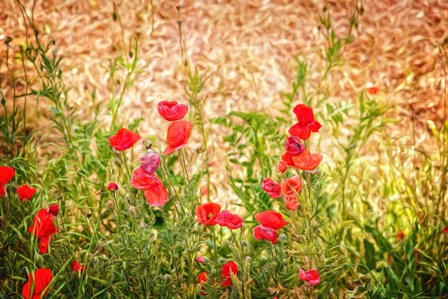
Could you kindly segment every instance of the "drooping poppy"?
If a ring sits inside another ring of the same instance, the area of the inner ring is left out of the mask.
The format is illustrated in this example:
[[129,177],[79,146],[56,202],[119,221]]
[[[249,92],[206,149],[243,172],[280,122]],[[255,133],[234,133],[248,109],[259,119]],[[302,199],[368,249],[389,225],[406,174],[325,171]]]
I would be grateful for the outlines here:
[[265,227],[268,227],[273,229],[276,230],[280,229],[286,225],[290,223],[289,222],[284,220],[282,215],[280,213],[272,211],[266,211],[255,214],[255,218],[259,223]]
[[274,244],[276,244],[277,240],[277,234],[275,230],[271,228],[262,226],[263,225],[259,225],[253,228],[253,236],[258,240],[264,239],[269,241]]
[[286,196],[288,196],[295,195],[301,191],[302,187],[302,180],[300,176],[296,175],[282,182],[281,187],[281,192]]
[[57,216],[58,214],[59,209],[59,205],[57,204],[54,204],[50,205],[50,206],[48,210],[48,212],[54,216]]
[[293,111],[299,121],[289,129],[289,135],[296,136],[301,139],[306,140],[310,138],[311,132],[318,132],[321,127],[320,123],[314,119],[314,116],[312,108],[303,104],[298,104],[293,110]]
[[222,272],[221,277],[222,281],[221,282],[221,286],[225,287],[229,287],[232,286],[231,273],[234,275],[237,275],[238,271],[238,266],[232,261],[230,261],[228,262],[222,266]]
[[262,183],[261,186],[261,187],[264,191],[268,193],[269,196],[273,198],[279,198],[281,195],[281,186],[270,178],[265,178]]
[[315,269],[311,269],[307,271],[305,271],[301,269],[299,269],[299,275],[300,279],[309,283],[309,284],[314,286],[319,284],[321,282],[321,278],[317,270]]
[[224,211],[220,212],[215,221],[221,226],[223,226],[227,227],[231,229],[237,229],[241,227],[243,223],[243,219],[239,216],[235,214],[233,214],[226,210],[222,210]]
[[210,202],[203,204],[199,205],[196,209],[196,214],[197,216],[196,221],[200,222],[202,224],[209,226],[214,226],[216,223],[216,218],[218,217],[221,207],[219,204]]
[[4,185],[8,183],[14,176],[15,175],[15,171],[14,168],[6,166],[0,166],[0,185]]
[[316,169],[319,166],[323,159],[322,155],[318,153],[311,154],[306,148],[305,151],[301,154],[297,156],[292,156],[291,158],[294,164],[294,167],[299,168],[297,169],[309,171]]
[[177,120],[179,121],[175,121],[168,127],[166,140],[167,144],[167,147],[162,154],[166,155],[170,154],[175,151],[185,146],[190,136],[193,125],[193,123],[189,121],[181,120]]
[[35,193],[36,191],[37,190],[27,185],[23,185],[23,186],[18,187],[16,191],[20,200],[25,201],[29,201]]
[[286,141],[285,150],[293,156],[295,156],[301,154],[305,149],[305,145],[302,143],[301,143],[299,138],[295,136],[289,136]]
[[123,151],[130,148],[141,138],[139,134],[131,131],[125,128],[122,128],[118,130],[117,134],[110,137],[109,138],[109,143],[115,150],[119,151]]
[[85,267],[85,266],[76,261],[74,261],[71,263],[71,267],[74,272],[83,272]]
[[160,156],[155,152],[151,151],[149,152],[139,159],[141,166],[145,172],[150,173],[154,173],[157,169],[159,166],[161,162]]
[[168,121],[173,121],[180,120],[185,116],[188,111],[188,106],[183,104],[178,104],[178,102],[176,101],[162,101],[160,102],[159,102],[157,107],[160,114],[161,115]]
[[23,287],[22,292],[23,297],[27,299],[36,299],[43,298],[49,291],[48,286],[52,278],[52,270],[44,268],[41,268],[28,275],[28,280]]

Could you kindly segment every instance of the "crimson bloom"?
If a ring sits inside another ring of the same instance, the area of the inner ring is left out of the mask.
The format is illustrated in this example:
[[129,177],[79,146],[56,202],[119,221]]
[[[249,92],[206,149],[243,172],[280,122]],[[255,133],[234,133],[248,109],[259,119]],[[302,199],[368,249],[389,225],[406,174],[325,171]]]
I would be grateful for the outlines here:
[[74,272],[83,272],[85,267],[85,266],[76,261],[74,261],[71,263],[71,267]]
[[147,202],[150,206],[155,207],[162,206],[169,200],[167,191],[163,184],[157,176],[153,172],[152,174],[145,172],[142,167],[139,167],[134,170],[131,180],[131,183],[134,188],[141,190],[145,190],[144,194]]
[[6,166],[0,166],[0,185],[4,185],[8,183],[14,176],[15,175],[15,171],[14,168]]
[[283,227],[289,223],[289,222],[284,220],[282,215],[280,213],[272,211],[263,211],[265,212],[256,213],[255,218],[259,223],[265,227],[271,228],[275,230],[281,229]]
[[269,241],[274,244],[276,244],[277,240],[277,234],[275,230],[271,228],[263,226],[264,225],[259,225],[253,228],[253,236],[258,240],[264,239]]
[[58,204],[54,204],[50,205],[50,206],[48,210],[48,212],[54,216],[57,216],[58,214],[59,208]]
[[371,95],[377,95],[380,91],[381,90],[377,87],[368,87],[370,88],[366,88],[367,93]]
[[6,191],[5,187],[2,185],[0,185],[0,199],[5,195]]
[[188,111],[188,106],[183,104],[178,104],[178,102],[176,101],[161,101],[160,103],[159,101],[157,108],[158,108],[158,112],[168,121],[174,121],[182,119],[186,114]]
[[283,194],[288,196],[295,195],[301,191],[302,187],[302,181],[300,176],[297,175],[292,177],[287,179],[287,180],[282,182],[281,187],[281,191]]
[[221,286],[225,287],[229,287],[232,286],[231,273],[233,273],[233,275],[237,275],[238,271],[238,266],[232,261],[230,261],[228,262],[222,266],[222,272],[221,277],[222,281],[221,282]]
[[34,235],[39,238],[39,251],[43,254],[47,253],[49,242],[51,236],[57,233],[57,229],[53,221],[51,214],[45,209],[40,209],[34,217],[34,221],[32,225],[27,230]]
[[294,156],[301,154],[305,149],[305,145],[302,143],[301,143],[299,138],[295,136],[291,136],[287,138],[287,139],[285,147],[286,152],[290,153],[293,157]]
[[180,120],[175,121],[168,127],[166,141],[167,143],[167,147],[162,154],[166,155],[170,154],[175,151],[185,146],[190,136],[193,125],[191,121]]
[[141,138],[139,134],[131,131],[125,128],[122,128],[118,130],[117,134],[110,137],[109,138],[109,143],[115,150],[119,151],[123,151],[130,148]]
[[295,136],[303,140],[308,140],[312,132],[318,132],[321,127],[321,124],[315,120],[312,108],[303,104],[298,104],[293,110],[293,111],[299,121],[289,129],[290,135]]
[[36,191],[35,189],[27,185],[23,185],[23,186],[18,187],[16,191],[20,200],[25,201],[29,201],[35,193]]
[[282,160],[281,160],[278,165],[277,170],[282,173],[283,173],[287,170],[287,166],[288,166],[286,162]]
[[27,299],[37,299],[41,298],[46,295],[49,291],[48,286],[52,278],[52,273],[50,269],[41,268],[28,275],[28,280],[23,287],[22,292],[23,297]]
[[111,191],[117,191],[119,188],[118,184],[114,183],[115,182],[110,182],[107,187],[108,190]]
[[291,210],[297,210],[299,206],[299,204],[297,196],[294,194],[292,195],[285,195],[284,198],[285,205],[286,209]]
[[[202,285],[202,284],[207,282],[207,278],[209,273],[204,271],[205,272],[201,272],[198,277],[198,284],[201,285]],[[206,296],[206,293],[202,291],[200,293],[201,296]],[[202,288],[204,288],[203,286]]]
[[243,219],[239,216],[235,214],[233,214],[226,210],[223,210],[217,217],[215,221],[221,226],[225,226],[231,229],[237,229],[241,227],[243,223]]
[[299,155],[293,157],[290,153],[286,152],[282,157],[282,161],[283,160],[290,166],[297,168],[301,170],[305,170],[310,171],[316,169],[320,164],[323,159],[322,155],[318,153],[311,154],[306,148],[303,153]]
[[273,198],[279,198],[281,195],[281,186],[270,178],[265,178],[262,183],[261,186],[261,187],[264,191],[268,193],[269,196]]
[[306,271],[299,269],[299,273],[300,279],[309,283],[309,284],[314,286],[319,284],[321,282],[321,278],[316,269],[313,269]]
[[195,220],[207,226],[214,226],[216,223],[216,218],[218,217],[221,207],[219,204],[210,202],[208,203],[202,204],[197,207],[196,210],[197,219]]

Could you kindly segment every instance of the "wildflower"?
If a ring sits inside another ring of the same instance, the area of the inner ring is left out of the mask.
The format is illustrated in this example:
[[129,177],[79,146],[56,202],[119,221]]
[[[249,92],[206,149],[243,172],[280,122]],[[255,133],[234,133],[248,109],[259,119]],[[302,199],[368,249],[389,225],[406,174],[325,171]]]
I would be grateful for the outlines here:
[[228,262],[222,266],[222,272],[221,277],[222,281],[221,282],[221,286],[225,287],[229,287],[232,286],[231,273],[234,275],[237,275],[238,271],[238,266],[232,261],[230,261]]
[[176,101],[161,101],[160,103],[159,101],[157,108],[158,108],[158,112],[168,121],[174,121],[182,119],[186,114],[188,111],[188,106],[183,104],[178,104],[178,102]]
[[49,238],[53,235],[57,233],[57,229],[53,221],[51,214],[45,209],[40,209],[34,217],[34,221],[32,225],[27,230],[34,235],[39,238],[39,251],[43,254],[47,253],[48,248]]
[[200,257],[196,257],[195,261],[196,259],[196,263],[197,262],[201,264],[205,264],[206,262],[206,260],[204,256],[198,256]]
[[284,200],[286,209],[291,210],[297,210],[299,206],[299,204],[297,196],[294,194],[292,195],[288,195],[284,196]]
[[166,155],[170,154],[175,151],[185,146],[190,136],[193,124],[191,122],[183,120],[174,121],[168,128],[166,140],[167,144],[167,147],[162,154]]
[[282,182],[281,187],[281,191],[284,195],[289,196],[298,194],[301,191],[302,187],[302,181],[300,176],[296,175]]
[[35,193],[36,191],[35,189],[27,185],[23,185],[23,186],[18,187],[16,191],[20,200],[25,201],[29,201]]
[[253,235],[255,239],[259,240],[264,239],[269,241],[274,244],[276,244],[277,240],[277,234],[275,230],[271,228],[263,226],[264,225],[259,225],[253,228]]
[[318,285],[321,281],[320,275],[319,275],[317,270],[315,269],[313,269],[306,271],[299,269],[299,273],[300,279],[307,282],[311,285],[313,286]]
[[444,230],[445,233],[448,233],[448,225],[447,225]]
[[281,195],[281,186],[270,178],[265,178],[262,183],[261,186],[261,187],[264,191],[268,193],[269,196],[273,198],[279,198]]
[[287,138],[287,139],[285,147],[286,152],[290,153],[292,156],[296,156],[302,153],[305,149],[305,145],[302,143],[300,143],[300,139],[298,137],[294,136],[291,136]]
[[381,90],[377,87],[368,87],[370,88],[366,88],[367,93],[371,95],[377,95],[380,91]]
[[399,241],[402,241],[405,237],[405,233],[403,231],[399,231],[396,235],[396,239]]
[[290,135],[295,136],[303,140],[308,140],[312,132],[318,132],[321,127],[321,124],[315,120],[312,108],[303,104],[298,104],[293,110],[293,111],[299,121],[289,129]]
[[286,162],[282,160],[281,160],[278,165],[277,170],[282,173],[283,173],[287,170],[287,166],[288,166]]
[[114,182],[110,182],[107,187],[108,190],[111,191],[117,191],[119,188],[119,186],[115,183]]
[[57,216],[58,214],[59,208],[58,204],[54,204],[50,205],[50,206],[48,210],[48,212],[54,216]]
[[6,166],[0,166],[0,185],[2,186],[6,184],[14,177],[15,173],[15,172],[14,168]]
[[159,166],[161,162],[160,157],[156,152],[150,151],[152,152],[149,152],[139,159],[141,167],[142,167],[145,172],[150,173],[154,173],[157,169]]
[[[208,272],[204,272],[206,271],[202,272],[201,272],[198,277],[198,284],[201,285],[202,285],[202,284],[207,282]],[[206,296],[206,293],[202,291],[200,293],[201,296]],[[204,288],[203,286],[202,288]]]
[[71,267],[74,272],[79,272],[79,273],[84,271],[85,266],[76,261],[74,261],[71,263]]
[[321,154],[317,153],[311,154],[306,148],[303,153],[299,155],[293,157],[290,153],[286,152],[282,157],[283,162],[284,161],[290,166],[297,168],[301,170],[306,170],[308,171],[313,170],[317,168],[321,162],[323,158]]
[[0,199],[5,195],[6,191],[5,187],[2,185],[0,185]]
[[196,221],[208,226],[214,226],[216,223],[216,218],[218,217],[221,207],[218,203],[207,203],[199,205],[196,209],[196,213],[197,217]]
[[119,151],[123,151],[130,148],[141,138],[139,134],[131,131],[125,128],[122,128],[118,130],[117,134],[110,137],[109,138],[109,143],[115,150]]
[[221,226],[225,226],[231,229],[237,229],[241,227],[243,223],[243,219],[239,216],[235,214],[233,214],[226,210],[225,210],[220,213],[219,214],[216,219],[216,223],[220,225]]
[[141,190],[145,190],[144,194],[147,201],[149,205],[153,207],[162,206],[168,201],[168,193],[162,182],[160,180],[155,174],[150,174],[144,171],[143,167],[139,167],[134,170],[131,180],[131,183],[134,188]]
[[28,280],[23,287],[22,292],[23,297],[27,299],[37,299],[41,298],[46,295],[49,291],[48,286],[52,278],[52,273],[50,269],[41,268],[28,275]]
[[281,229],[283,227],[289,223],[289,222],[284,220],[282,215],[280,213],[272,211],[263,211],[265,212],[258,213],[255,215],[255,219],[262,225],[265,227],[271,228],[275,230]]

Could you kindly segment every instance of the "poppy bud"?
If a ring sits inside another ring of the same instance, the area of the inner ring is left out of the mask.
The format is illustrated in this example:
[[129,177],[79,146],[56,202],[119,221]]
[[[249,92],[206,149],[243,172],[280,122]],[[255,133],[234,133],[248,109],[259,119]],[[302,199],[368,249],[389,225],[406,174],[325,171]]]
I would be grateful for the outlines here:
[[58,204],[54,204],[50,205],[48,212],[53,215],[56,216],[57,216],[59,208]]
[[139,159],[141,166],[141,167],[145,172],[150,174],[154,173],[160,164],[161,160],[160,161],[160,156],[155,152],[150,151],[152,152],[149,152]]
[[200,256],[195,259],[196,261],[197,262],[201,264],[205,264],[206,262],[206,260],[204,256]]
[[107,189],[110,191],[115,191],[119,189],[117,188],[119,188],[117,184],[113,182],[111,182],[110,184],[109,182]]
[[279,172],[284,173],[287,169],[287,163],[285,161],[281,160],[279,163],[277,168]]

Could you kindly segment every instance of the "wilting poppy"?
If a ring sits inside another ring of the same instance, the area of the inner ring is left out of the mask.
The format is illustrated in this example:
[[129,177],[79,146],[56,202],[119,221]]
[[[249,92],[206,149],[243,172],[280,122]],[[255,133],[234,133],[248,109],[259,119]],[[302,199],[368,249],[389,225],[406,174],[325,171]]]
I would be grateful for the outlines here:
[[237,229],[241,227],[243,223],[243,219],[239,216],[235,214],[233,214],[226,210],[222,210],[224,211],[220,212],[215,221],[221,226],[225,226],[231,229]]
[[85,266],[76,261],[74,261],[71,263],[71,267],[74,272],[83,272],[85,267]]
[[119,186],[115,183],[114,182],[110,182],[107,187],[108,190],[111,191],[117,191],[119,188]]
[[313,170],[318,167],[321,162],[323,158],[321,154],[317,153],[312,154],[307,150],[306,149],[303,153],[297,156],[293,156],[292,159],[294,162],[294,166],[299,169],[302,170],[309,170],[307,171]]
[[306,271],[299,269],[299,273],[300,279],[309,283],[309,284],[314,286],[320,283],[321,281],[320,275],[319,275],[317,270],[315,269],[313,269]]
[[282,182],[281,187],[281,191],[285,196],[295,195],[301,191],[302,187],[302,181],[300,176],[296,175]]
[[263,211],[265,212],[256,213],[255,218],[259,223],[265,227],[268,227],[273,229],[276,230],[280,229],[289,223],[289,222],[284,220],[282,215],[280,213],[272,211]]
[[0,185],[4,185],[8,183],[14,176],[15,175],[15,171],[14,168],[6,166],[0,166]]
[[23,297],[27,299],[38,299],[44,297],[49,291],[48,286],[52,278],[52,274],[51,269],[41,268],[28,275],[28,280],[23,287],[22,292]]
[[166,120],[170,121],[174,121],[182,119],[186,114],[188,111],[188,106],[183,104],[178,104],[178,102],[176,101],[162,101],[160,102],[159,102],[157,107],[159,112]]
[[321,127],[321,124],[315,120],[312,108],[303,104],[298,104],[293,110],[293,111],[299,121],[289,129],[290,135],[295,136],[303,140],[308,140],[312,132],[318,132]]
[[27,185],[23,185],[23,186],[18,187],[16,191],[20,200],[25,201],[26,201],[30,200],[35,193],[36,191],[35,189]]
[[377,87],[368,87],[370,88],[366,88],[367,93],[371,95],[377,95],[380,91],[381,90]]
[[258,240],[264,239],[269,241],[273,243],[274,244],[276,244],[277,240],[277,234],[275,230],[271,228],[262,226],[263,225],[259,225],[253,228],[253,236]]
[[265,178],[262,183],[261,186],[261,187],[264,191],[268,193],[269,196],[273,198],[279,198],[281,195],[281,186],[270,178]]
[[58,214],[59,209],[59,205],[57,204],[54,204],[50,205],[50,206],[48,210],[48,212],[54,216],[57,216]]
[[196,214],[197,216],[196,221],[208,226],[212,226],[216,224],[216,218],[217,218],[220,211],[221,207],[218,203],[207,203],[199,205],[196,209]]
[[166,140],[167,144],[167,148],[164,150],[163,154],[167,155],[185,146],[190,136],[193,125],[191,122],[183,120],[174,121],[168,128]]
[[150,173],[154,173],[157,169],[161,162],[160,157],[156,152],[151,151],[149,152],[139,159],[141,166],[145,172]]
[[299,206],[299,204],[297,196],[294,194],[292,195],[285,195],[284,198],[285,205],[286,209],[291,210],[297,210]]
[[233,275],[237,275],[238,271],[238,266],[232,261],[230,261],[228,262],[222,266],[222,272],[221,277],[222,281],[221,282],[221,286],[225,287],[229,287],[232,286],[231,273],[233,273]]
[[286,152],[290,153],[293,157],[294,156],[301,154],[305,149],[305,145],[302,143],[301,143],[299,138],[295,136],[291,136],[287,138],[287,139],[285,147]]
[[110,137],[109,138],[109,143],[115,150],[119,151],[123,151],[130,148],[141,138],[139,134],[131,131],[125,128],[122,128],[118,130],[117,134]]

